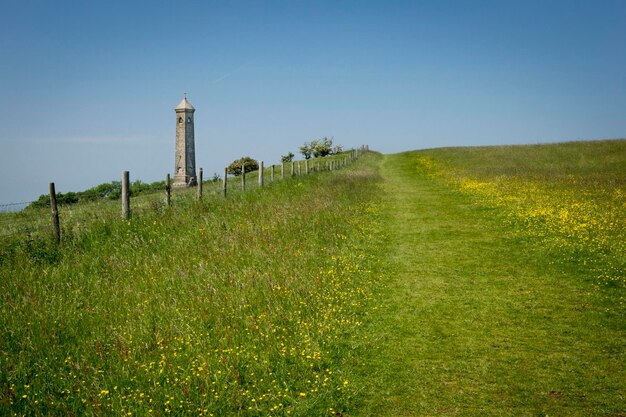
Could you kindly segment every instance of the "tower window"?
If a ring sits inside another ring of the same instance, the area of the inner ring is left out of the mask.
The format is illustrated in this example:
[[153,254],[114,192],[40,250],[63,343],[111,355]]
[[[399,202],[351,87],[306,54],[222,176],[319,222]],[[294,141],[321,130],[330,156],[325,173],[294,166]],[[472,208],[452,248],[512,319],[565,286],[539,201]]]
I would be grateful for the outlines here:
[[189,117],[187,117],[187,123],[191,123],[191,118]]
[[183,123],[183,118],[181,117],[179,117],[178,122],[179,124]]

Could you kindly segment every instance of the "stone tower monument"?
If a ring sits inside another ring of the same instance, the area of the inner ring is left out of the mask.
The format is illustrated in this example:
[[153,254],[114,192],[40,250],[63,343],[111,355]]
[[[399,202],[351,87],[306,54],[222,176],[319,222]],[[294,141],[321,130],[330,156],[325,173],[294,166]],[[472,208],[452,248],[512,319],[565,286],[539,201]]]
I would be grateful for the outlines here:
[[195,150],[194,127],[194,115],[195,109],[189,102],[185,93],[185,96],[175,109],[176,115],[176,139],[175,162],[175,171],[173,185],[175,187],[188,187],[197,185],[195,166]]

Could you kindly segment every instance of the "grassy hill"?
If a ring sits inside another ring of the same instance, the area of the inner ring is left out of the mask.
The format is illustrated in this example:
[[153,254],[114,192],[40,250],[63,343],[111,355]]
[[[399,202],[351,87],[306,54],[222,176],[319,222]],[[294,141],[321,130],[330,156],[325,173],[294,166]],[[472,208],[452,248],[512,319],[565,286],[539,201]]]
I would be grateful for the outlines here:
[[355,415],[401,416],[453,415],[476,416],[621,416],[626,408],[626,353],[625,262],[626,199],[624,187],[626,172],[626,140],[529,146],[435,149],[386,156],[382,163],[383,187],[386,193],[385,220],[389,237],[388,278],[383,307],[374,314],[366,331],[373,340],[361,364],[361,377],[354,383],[362,387],[361,402]]
[[360,327],[363,314],[371,307],[379,278],[373,271],[372,231],[376,229],[375,203],[379,194],[371,156],[350,169],[277,181],[244,193],[232,191],[227,199],[213,195],[198,201],[180,192],[172,209],[136,210],[130,222],[103,209],[72,207],[90,216],[65,231],[62,245],[58,248],[47,237],[35,235],[19,240],[19,236],[1,246],[0,271],[0,415],[168,415],[322,415],[347,408],[353,393],[350,369],[346,366],[363,336]]
[[347,169],[278,181],[247,193],[234,192],[225,199],[214,189],[201,202],[182,192],[171,210],[149,197],[129,222],[97,205],[80,207],[59,248],[43,235],[17,236],[0,243],[0,415],[215,415],[384,416],[465,415],[470,416],[605,415],[620,416],[626,408],[625,235],[626,140],[530,146],[434,149],[391,155],[368,153]]

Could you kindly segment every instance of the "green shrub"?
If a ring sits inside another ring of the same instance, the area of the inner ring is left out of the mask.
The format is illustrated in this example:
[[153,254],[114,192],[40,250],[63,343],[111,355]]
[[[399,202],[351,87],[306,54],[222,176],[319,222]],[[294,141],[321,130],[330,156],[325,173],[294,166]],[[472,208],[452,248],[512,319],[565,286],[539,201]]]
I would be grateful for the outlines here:
[[281,162],[284,163],[292,162],[295,155],[291,152],[290,152],[285,155],[282,155],[281,158]]
[[253,159],[248,156],[246,156],[233,161],[227,168],[228,173],[236,176],[241,175],[242,167],[243,165],[246,173],[253,171],[258,170],[259,167],[257,161]]

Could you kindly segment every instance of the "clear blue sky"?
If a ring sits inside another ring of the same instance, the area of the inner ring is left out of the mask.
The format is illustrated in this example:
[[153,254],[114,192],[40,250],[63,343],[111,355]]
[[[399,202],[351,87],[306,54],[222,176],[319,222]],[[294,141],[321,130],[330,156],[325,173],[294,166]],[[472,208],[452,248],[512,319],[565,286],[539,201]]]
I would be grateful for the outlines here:
[[347,148],[363,144],[385,153],[440,146],[527,143],[626,137],[626,1],[296,1],[101,1],[19,1],[3,4],[0,23],[0,203],[35,199],[54,180],[59,191],[75,191],[120,178],[122,169],[131,171],[131,180],[157,181],[173,170],[175,122],[174,109],[186,91],[196,110],[196,162],[208,176],[245,154],[271,165],[306,141],[328,135]]

